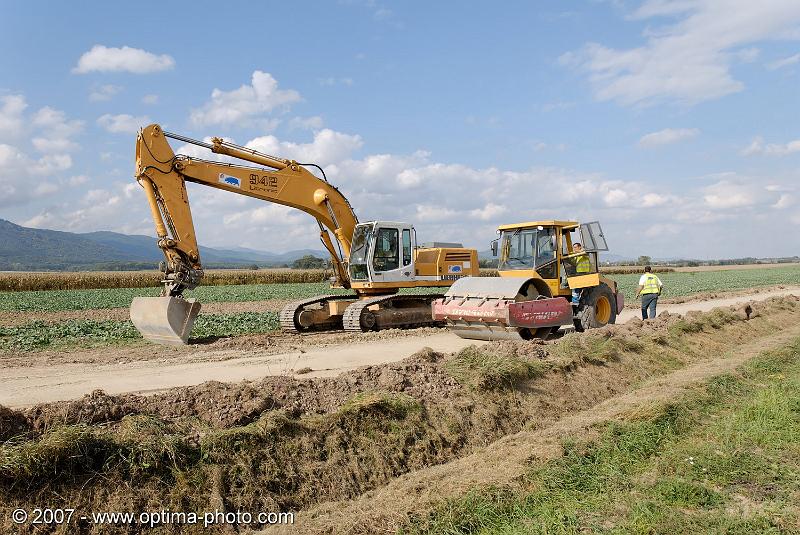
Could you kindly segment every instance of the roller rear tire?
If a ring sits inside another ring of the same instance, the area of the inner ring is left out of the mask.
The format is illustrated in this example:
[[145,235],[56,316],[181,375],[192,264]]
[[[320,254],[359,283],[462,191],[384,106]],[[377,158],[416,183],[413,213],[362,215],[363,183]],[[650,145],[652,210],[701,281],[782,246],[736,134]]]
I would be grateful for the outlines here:
[[576,331],[581,332],[587,329],[602,327],[606,325],[615,323],[617,314],[615,296],[607,284],[601,284],[598,286],[584,291],[574,322]]

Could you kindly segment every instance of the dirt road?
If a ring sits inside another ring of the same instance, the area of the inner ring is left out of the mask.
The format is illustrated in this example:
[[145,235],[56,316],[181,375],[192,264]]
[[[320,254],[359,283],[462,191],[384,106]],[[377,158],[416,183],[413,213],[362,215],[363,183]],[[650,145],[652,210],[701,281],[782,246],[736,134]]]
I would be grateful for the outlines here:
[[332,376],[360,366],[397,361],[426,346],[438,352],[453,352],[476,342],[471,340],[465,340],[446,332],[418,337],[412,336],[379,340],[374,342],[311,348],[305,350],[274,354],[252,350],[203,350],[169,359],[139,361],[117,364],[90,364],[84,363],[5,368],[0,371],[0,405],[15,408],[41,403],[77,398],[99,388],[110,394],[131,392],[150,393],[175,387],[194,385],[209,381],[231,382],[257,379],[270,375],[281,375],[305,368],[313,369],[306,376]]
[[392,533],[406,522],[411,513],[420,514],[432,509],[448,497],[461,496],[476,487],[511,485],[529,470],[532,462],[541,462],[557,458],[562,455],[562,443],[565,438],[590,437],[595,433],[594,426],[650,411],[661,404],[680,399],[696,385],[712,378],[732,371],[764,351],[782,347],[800,336],[800,325],[789,325],[786,329],[681,369],[667,375],[651,378],[635,390],[613,397],[591,408],[568,415],[541,429],[522,431],[502,438],[466,457],[406,474],[391,481],[388,485],[361,495],[355,499],[324,503],[301,513],[293,526],[276,526],[255,533],[259,535],[282,535],[292,533],[318,534],[327,533],[358,534],[367,533],[363,526],[381,526],[381,532]]
[[[441,352],[452,352],[472,344],[485,342],[465,340],[446,332],[372,340],[366,338],[360,342],[300,349],[277,353],[255,347],[246,349],[216,349],[199,347],[195,350],[184,351],[162,358],[130,361],[124,348],[107,349],[121,360],[113,363],[80,362],[38,363],[34,365],[11,365],[0,369],[0,405],[23,407],[39,403],[78,398],[99,388],[111,394],[129,392],[150,393],[178,386],[196,385],[211,380],[230,382],[256,379],[266,376],[293,373],[304,368],[312,369],[306,376],[331,376],[363,365],[378,364],[400,360],[425,347]],[[753,299],[760,300],[775,296],[791,294],[800,296],[800,287],[733,297],[659,306],[659,311],[683,314],[691,310],[706,311],[719,306],[739,305]],[[619,316],[618,324],[640,316],[637,309],[627,309]]]
[[[742,305],[752,300],[763,300],[772,297],[787,295],[791,295],[800,296],[800,287],[793,286],[784,288],[756,293],[742,294],[731,297],[718,298],[701,301],[693,301],[675,304],[659,304],[657,308],[659,313],[666,311],[672,314],[684,314],[692,310],[703,311],[707,311],[717,307]],[[617,323],[622,323],[641,316],[639,308],[627,308],[617,317]]]

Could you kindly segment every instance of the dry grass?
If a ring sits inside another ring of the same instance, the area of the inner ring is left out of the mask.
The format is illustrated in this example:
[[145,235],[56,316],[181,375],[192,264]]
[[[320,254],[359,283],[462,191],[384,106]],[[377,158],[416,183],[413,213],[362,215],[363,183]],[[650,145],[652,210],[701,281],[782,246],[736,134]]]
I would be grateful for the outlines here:
[[471,388],[482,390],[487,390],[511,388],[524,381],[542,376],[550,367],[548,363],[538,360],[533,360],[522,357],[512,348],[504,351],[494,346],[476,346],[472,345],[461,350],[445,361],[445,369],[459,382]]

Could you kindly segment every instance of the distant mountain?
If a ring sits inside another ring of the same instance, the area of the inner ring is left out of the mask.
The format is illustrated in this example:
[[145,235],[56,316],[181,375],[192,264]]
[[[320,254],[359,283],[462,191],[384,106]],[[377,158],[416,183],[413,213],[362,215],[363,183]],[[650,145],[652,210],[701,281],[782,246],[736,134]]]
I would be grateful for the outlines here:
[[[0,219],[0,270],[75,270],[98,269],[140,269],[156,266],[163,257],[152,236],[130,235],[107,231],[84,233],[75,233],[25,227]],[[201,259],[206,267],[233,267],[256,264],[263,266],[278,265],[288,263],[308,254],[323,258],[327,258],[327,253],[320,250],[305,249],[283,253],[273,253],[237,247],[222,249],[200,246]]]

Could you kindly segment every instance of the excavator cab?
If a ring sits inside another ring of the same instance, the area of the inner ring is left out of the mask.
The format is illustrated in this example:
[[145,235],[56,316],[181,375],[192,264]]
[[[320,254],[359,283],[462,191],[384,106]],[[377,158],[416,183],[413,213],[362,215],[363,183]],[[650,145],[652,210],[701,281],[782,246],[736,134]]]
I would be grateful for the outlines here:
[[350,279],[353,286],[362,281],[379,282],[398,282],[414,280],[415,271],[414,266],[415,233],[412,225],[403,223],[382,221],[375,221],[360,224],[355,227],[351,249],[349,264]]

